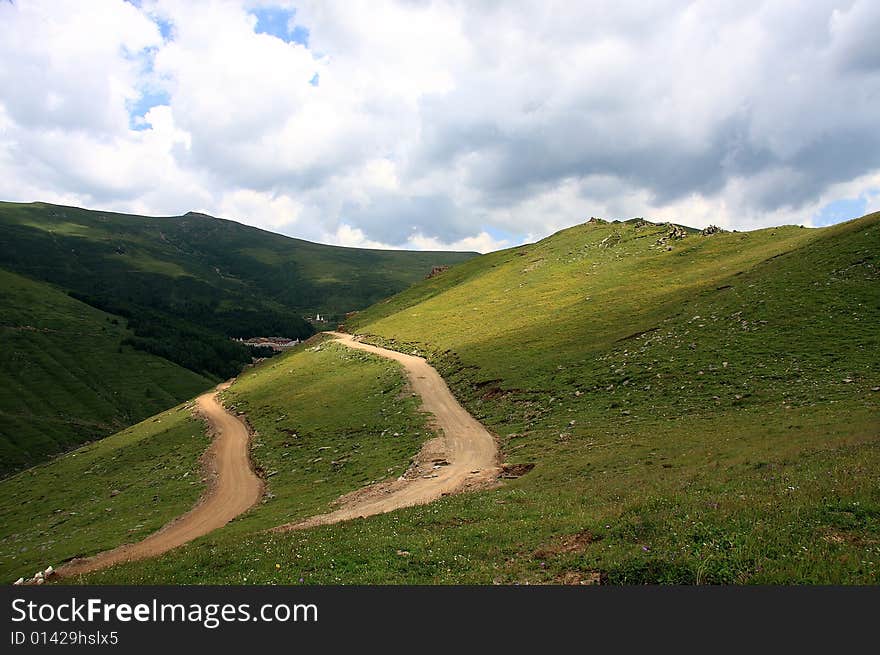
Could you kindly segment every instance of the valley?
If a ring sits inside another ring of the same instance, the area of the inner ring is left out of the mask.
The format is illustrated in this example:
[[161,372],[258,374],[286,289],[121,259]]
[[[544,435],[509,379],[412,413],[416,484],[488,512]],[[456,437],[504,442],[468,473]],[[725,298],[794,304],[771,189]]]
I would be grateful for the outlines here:
[[102,438],[192,397],[235,375],[265,348],[254,350],[238,339],[261,337],[307,338],[317,330],[335,326],[345,316],[424,278],[434,266],[452,264],[473,257],[474,253],[385,251],[327,246],[291,238],[194,212],[175,217],[150,217],[88,210],[51,204],[0,202],[0,376],[5,382],[0,393],[0,475],[5,475],[91,440]]
[[[787,226],[749,232],[701,232],[647,221],[589,221],[540,241],[461,262],[345,319],[345,334],[321,334],[244,372],[220,397],[229,411],[245,415],[252,429],[250,458],[265,487],[261,501],[225,525],[156,557],[69,576],[66,582],[129,584],[641,584],[862,584],[876,582],[880,560],[880,370],[878,361],[880,214],[819,230]],[[205,484],[190,484],[207,438],[183,405],[128,430],[1,481],[4,534],[0,534],[0,571],[11,579],[45,563],[55,566],[146,537],[193,506]],[[476,432],[431,420],[433,392],[413,379],[408,362],[417,355],[435,369]],[[403,483],[425,444],[443,433],[465,444],[427,457],[431,465],[409,484]],[[90,471],[68,491],[48,482],[73,470]],[[82,512],[95,526],[90,540],[74,529]],[[144,473],[168,492],[151,494],[140,487]],[[460,486],[473,470],[488,473],[479,485]],[[168,450],[179,454],[149,463],[145,455]],[[124,520],[116,503],[128,502]]]

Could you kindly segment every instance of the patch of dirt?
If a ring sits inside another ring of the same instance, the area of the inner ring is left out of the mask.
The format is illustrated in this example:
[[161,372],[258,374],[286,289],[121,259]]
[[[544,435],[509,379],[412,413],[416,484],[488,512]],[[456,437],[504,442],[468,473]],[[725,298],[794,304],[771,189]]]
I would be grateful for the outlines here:
[[607,581],[607,577],[598,572],[585,572],[568,570],[556,576],[553,581],[554,584],[569,585],[580,585],[585,586],[600,585]]
[[534,469],[536,463],[518,463],[516,464],[503,464],[498,477],[505,479],[513,479],[518,478],[528,473]]
[[874,545],[880,542],[880,540],[867,538],[863,535],[857,534],[850,532],[829,530],[822,537],[825,542],[836,544],[842,544],[846,543],[858,547],[865,547]]
[[642,331],[636,332],[627,336],[620,338],[615,341],[621,342],[637,338],[646,334],[659,330],[659,325]]
[[533,555],[535,559],[548,559],[563,554],[581,553],[585,551],[589,545],[601,540],[601,536],[597,536],[587,529],[572,535],[563,536],[552,543],[534,551]]

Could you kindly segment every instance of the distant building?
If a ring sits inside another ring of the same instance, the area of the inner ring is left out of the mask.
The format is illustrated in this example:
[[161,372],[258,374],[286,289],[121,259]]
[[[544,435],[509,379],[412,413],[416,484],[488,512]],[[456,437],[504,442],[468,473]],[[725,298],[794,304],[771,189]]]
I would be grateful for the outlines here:
[[258,347],[268,347],[275,351],[282,351],[300,344],[300,339],[291,339],[287,337],[254,337],[247,339],[238,339],[236,340],[249,346]]

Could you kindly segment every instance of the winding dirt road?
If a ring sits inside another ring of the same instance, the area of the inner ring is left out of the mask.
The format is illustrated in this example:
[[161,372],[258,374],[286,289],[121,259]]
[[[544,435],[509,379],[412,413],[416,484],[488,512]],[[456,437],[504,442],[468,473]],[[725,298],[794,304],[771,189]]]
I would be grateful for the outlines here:
[[243,421],[226,410],[216,397],[218,393],[228,387],[230,383],[225,383],[197,398],[198,413],[207,420],[210,432],[215,436],[203,459],[210,481],[209,488],[202,498],[189,512],[174,519],[156,532],[137,543],[123,545],[88,558],[72,560],[57,570],[58,576],[65,577],[91,572],[122,562],[154,557],[220,528],[258,502],[263,493],[263,482],[252,470],[249,457],[249,433]]
[[422,358],[359,342],[352,335],[330,332],[341,344],[394,360],[402,364],[413,391],[422,398],[422,410],[433,415],[435,427],[442,431],[443,437],[426,442],[409,473],[395,481],[375,484],[342,497],[337,502],[338,507],[335,511],[278,527],[277,531],[300,529],[383,513],[404,507],[429,503],[445,495],[486,487],[494,483],[500,471],[499,452],[495,438],[459,404],[438,372]]
[[[424,359],[356,341],[351,335],[331,332],[336,340],[347,346],[394,360],[402,364],[413,391],[422,398],[422,411],[432,414],[435,426],[444,435],[425,443],[406,474],[396,480],[374,484],[344,496],[336,501],[337,510],[273,529],[277,531],[301,529],[384,513],[403,507],[429,503],[445,495],[486,487],[494,483],[500,471],[498,447],[493,436],[457,402],[442,378]],[[249,433],[242,420],[228,412],[217,399],[218,392],[228,387],[227,383],[197,398],[198,411],[207,421],[215,438],[202,459],[212,481],[207,491],[195,507],[140,542],[120,546],[92,557],[72,560],[57,570],[59,578],[92,572],[118,563],[154,557],[220,528],[258,502],[263,494],[263,483],[252,470],[248,453]]]

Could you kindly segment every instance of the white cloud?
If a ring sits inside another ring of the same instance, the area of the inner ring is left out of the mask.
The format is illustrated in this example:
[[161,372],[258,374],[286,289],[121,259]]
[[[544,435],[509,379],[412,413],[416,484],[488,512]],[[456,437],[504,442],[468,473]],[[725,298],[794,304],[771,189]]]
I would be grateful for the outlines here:
[[343,223],[336,230],[333,234],[326,234],[327,240],[335,244],[348,247],[379,249],[390,249],[392,246],[368,239],[362,230]]
[[[120,0],[21,0],[0,5],[0,196],[7,199],[60,201],[102,208],[171,215],[195,209],[306,238],[367,247],[494,249],[596,216],[649,218],[744,229],[781,222],[809,223],[822,207],[839,198],[862,198],[874,209],[880,173],[880,60],[874,35],[880,22],[878,3],[867,0],[647,3],[625,1],[470,3],[456,0],[398,1],[143,0],[138,7]],[[308,45],[255,32],[258,12],[276,4],[294,11],[291,26],[309,29]],[[163,38],[158,23],[171,26],[171,37]]]
[[515,245],[504,239],[495,239],[485,230],[476,235],[464,238],[450,243],[445,243],[435,238],[427,237],[420,234],[415,235],[407,242],[407,246],[419,250],[449,250],[487,253]]
[[233,216],[245,223],[259,227],[274,230],[281,228],[292,228],[297,222],[303,210],[302,205],[294,200],[286,196],[275,196],[271,194],[258,192],[246,189],[241,189],[223,194],[219,204],[219,213],[221,217]]

